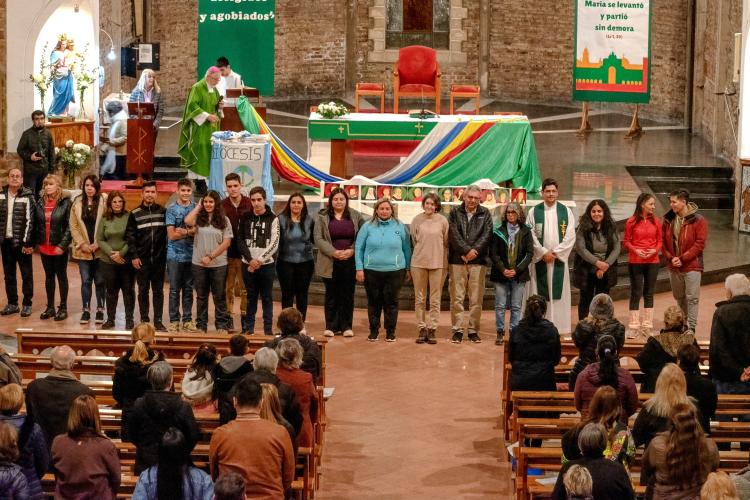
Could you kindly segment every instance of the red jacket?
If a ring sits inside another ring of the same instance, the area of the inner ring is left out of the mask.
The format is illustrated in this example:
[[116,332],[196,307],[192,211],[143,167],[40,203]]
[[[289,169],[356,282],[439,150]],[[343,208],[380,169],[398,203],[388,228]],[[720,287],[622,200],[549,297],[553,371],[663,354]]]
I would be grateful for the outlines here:
[[[673,241],[673,225],[677,215],[671,210],[665,214],[662,229],[663,246],[662,251],[670,270],[683,272],[696,271],[703,271],[703,251],[705,247],[708,234],[708,225],[706,219],[701,215],[697,213],[698,207],[692,202],[688,204],[689,211],[684,220],[679,235],[679,256],[675,252]],[[674,256],[681,258],[682,266],[678,268],[672,266],[671,261]]]
[[[653,216],[644,219],[639,216],[632,216],[626,221],[623,242],[623,246],[629,251],[629,263],[636,264],[654,264],[659,263],[659,252],[662,248],[662,223],[657,217]],[[636,254],[635,250],[646,250],[648,249],[656,249],[656,253],[648,258],[642,258]]]

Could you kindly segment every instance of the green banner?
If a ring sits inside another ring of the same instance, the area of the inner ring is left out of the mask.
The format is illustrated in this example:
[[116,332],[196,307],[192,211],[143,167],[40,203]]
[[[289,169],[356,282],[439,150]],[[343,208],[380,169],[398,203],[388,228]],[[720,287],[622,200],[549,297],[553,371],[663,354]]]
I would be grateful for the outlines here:
[[199,0],[198,13],[198,63],[197,72],[199,79],[210,66],[214,65],[218,57],[224,56],[229,59],[232,70],[241,75],[244,85],[257,88],[262,95],[270,96],[274,94],[275,28],[275,0]]
[[651,35],[650,30],[651,0],[575,0],[575,43],[573,73],[573,100],[642,103],[648,103],[650,99],[651,76]]

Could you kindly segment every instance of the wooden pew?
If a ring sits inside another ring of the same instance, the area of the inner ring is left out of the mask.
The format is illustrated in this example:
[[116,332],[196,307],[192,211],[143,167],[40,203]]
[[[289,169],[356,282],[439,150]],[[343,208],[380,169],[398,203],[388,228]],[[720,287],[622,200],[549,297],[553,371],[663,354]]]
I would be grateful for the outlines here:
[[[108,356],[78,356],[72,371],[85,383],[87,379],[107,377],[111,380],[114,370],[115,361],[119,358]],[[51,368],[51,363],[48,356],[18,353],[11,355],[11,358],[19,368],[24,379],[33,379],[45,376]],[[172,365],[176,380],[181,380],[190,364],[190,360],[181,359],[165,359]]]
[[[83,356],[93,351],[108,357],[120,357],[132,346],[131,332],[119,330],[98,330],[79,329],[59,330],[40,328],[17,328],[16,333],[19,354],[40,354],[46,349],[65,344],[74,349],[79,356]],[[229,353],[228,336],[180,333],[157,333],[154,347],[165,354],[166,358],[190,360],[201,344],[210,343],[215,345],[220,354],[225,355]],[[318,384],[325,387],[326,377],[326,345],[328,341],[325,337],[315,339],[321,351],[321,371]],[[258,335],[248,337],[250,352],[255,352],[273,337]]]
[[[511,365],[508,355],[508,350],[506,347],[503,351],[503,361],[501,403],[503,414],[505,438],[510,440],[510,422],[512,407],[510,382]],[[578,349],[570,337],[562,337],[561,342],[561,362],[555,369],[557,381],[565,383],[570,372],[578,356]],[[642,381],[642,375],[635,359],[646,344],[641,342],[631,342],[627,340],[620,350],[619,355],[621,360],[625,360],[622,365],[629,369],[637,382]],[[698,341],[702,363],[701,370],[706,373],[708,368],[707,363],[708,358],[709,341]]]

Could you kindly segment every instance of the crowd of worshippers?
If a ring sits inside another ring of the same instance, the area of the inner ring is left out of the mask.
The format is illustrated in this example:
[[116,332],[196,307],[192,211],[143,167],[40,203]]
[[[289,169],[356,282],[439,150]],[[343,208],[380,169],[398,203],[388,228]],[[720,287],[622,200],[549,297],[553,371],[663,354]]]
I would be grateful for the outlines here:
[[[615,318],[612,299],[606,294],[594,295],[587,316],[576,325],[571,337],[580,352],[569,374],[568,390],[573,391],[575,407],[581,413],[581,422],[562,437],[562,468],[552,498],[581,498],[612,499],[635,498],[628,471],[636,456],[636,448],[643,446],[640,482],[647,487],[647,498],[663,499],[724,498],[750,499],[750,467],[728,477],[710,475],[719,465],[719,451],[730,443],[716,445],[710,438],[712,420],[722,420],[716,413],[718,394],[750,394],[750,330],[746,324],[750,313],[750,280],[742,274],[732,274],[725,279],[727,299],[716,304],[710,335],[708,377],[701,374],[701,352],[687,314],[677,305],[669,306],[664,313],[664,329],[649,337],[635,360],[644,377],[639,392],[653,395],[640,407],[637,387],[631,372],[620,365],[619,353],[626,341],[626,326]],[[523,318],[512,332],[507,347],[511,370],[509,384],[512,391],[557,391],[555,368],[561,361],[560,335],[555,325],[545,318],[547,301],[538,294],[527,299]],[[715,490],[722,481],[734,495],[720,496]],[[570,484],[588,484],[584,494]],[[539,446],[541,441],[527,440],[526,446]],[[627,421],[637,414],[631,430]],[[534,412],[520,416],[545,417]]]
[[[180,383],[180,393],[174,391],[173,369],[159,350],[153,325],[144,322],[132,329],[133,346],[116,361],[113,376],[112,394],[122,412],[120,438],[135,445],[135,475],[139,475],[133,499],[215,499],[285,498],[294,477],[297,447],[312,447],[318,412],[316,383],[321,372],[321,352],[313,339],[301,333],[304,325],[300,311],[286,307],[276,321],[280,333],[250,356],[247,337],[238,333],[229,339],[230,354],[220,357],[214,344],[200,345]],[[75,353],[69,346],[58,346],[51,351],[51,370],[47,376],[30,382],[24,395],[18,370],[6,353],[0,357],[0,492],[3,498],[43,499],[41,479],[48,470],[55,474],[55,498],[115,499],[121,482],[121,465],[115,445],[103,432],[94,393],[74,375]],[[221,426],[211,433],[208,473],[192,465],[191,454],[200,437],[196,418],[218,414]],[[26,414],[19,413],[25,403]]]
[[[83,324],[95,321],[104,329],[114,328],[119,293],[124,300],[126,330],[134,326],[136,285],[140,322],[152,322],[158,331],[207,331],[209,296],[214,298],[216,331],[234,331],[234,300],[240,296],[240,332],[253,335],[260,299],[263,334],[272,334],[274,280],[280,284],[282,307],[296,306],[305,318],[311,279],[316,273],[325,284],[325,336],[353,336],[352,323],[356,282],[363,283],[368,300],[369,340],[377,342],[383,322],[386,341],[396,341],[399,292],[405,281],[413,280],[419,344],[436,344],[443,281],[450,275],[450,341],[461,344],[465,333],[471,342],[478,343],[487,269],[495,290],[496,344],[504,343],[506,309],[510,309],[509,331],[519,323],[524,298],[535,293],[548,299],[547,316],[564,335],[570,333],[571,280],[580,291],[579,320],[585,317],[594,294],[608,292],[617,282],[617,262],[622,246],[627,250],[631,292],[628,337],[648,337],[653,328],[653,293],[661,258],[667,262],[673,295],[687,318],[687,329],[695,330],[708,224],[685,189],[670,193],[670,211],[661,219],[655,215],[655,198],[650,194],[639,195],[633,216],[627,220],[622,242],[605,200],[592,200],[577,222],[570,209],[558,200],[558,186],[554,178],[542,181],[543,201],[527,211],[515,202],[504,207],[497,225],[490,210],[480,204],[481,189],[473,184],[465,189],[462,203],[443,216],[440,199],[430,192],[422,200],[423,211],[407,226],[399,221],[389,198],[376,201],[370,220],[351,207],[345,189],[333,188],[324,207],[316,214],[309,213],[305,196],[294,192],[278,216],[270,209],[263,187],[253,187],[245,197],[239,175],[231,173],[225,177],[226,198],[213,190],[195,203],[190,179],[178,180],[176,199],[165,207],[158,205],[155,181],[143,183],[141,204],[128,212],[121,192],[102,193],[100,180],[92,174],[81,180],[81,194],[72,201],[56,175],[47,175],[38,194],[24,186],[21,169],[10,169],[8,185],[0,193],[0,238],[8,303],[0,314],[32,315],[33,278],[32,253],[38,247],[45,273],[46,303],[41,319],[67,319],[67,264],[70,253],[80,268]],[[169,280],[168,327],[163,323],[164,275]],[[15,267],[21,270],[23,299],[19,308]],[[575,246],[572,273],[568,261]],[[55,289],[59,289],[59,304],[55,309]],[[193,317],[193,292],[198,306]]]

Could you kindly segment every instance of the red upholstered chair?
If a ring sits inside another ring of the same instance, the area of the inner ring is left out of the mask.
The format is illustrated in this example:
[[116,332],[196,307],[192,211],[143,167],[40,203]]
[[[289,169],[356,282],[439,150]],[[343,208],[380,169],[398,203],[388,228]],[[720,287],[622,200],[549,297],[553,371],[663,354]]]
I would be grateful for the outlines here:
[[381,83],[369,83],[361,82],[356,84],[355,95],[355,112],[360,113],[360,98],[366,96],[372,96],[380,98],[380,105],[379,112],[384,114],[384,104],[385,86]]
[[441,74],[437,58],[437,53],[433,48],[416,45],[400,48],[399,53],[399,58],[394,67],[393,78],[394,106],[394,113],[398,113],[399,98],[427,98],[435,101],[435,112],[440,114],[440,96]]
[[480,111],[480,87],[477,85],[469,85],[453,84],[450,88],[450,95],[449,99],[450,105],[450,115],[454,114],[454,98],[466,98],[475,100],[475,110],[474,114],[479,115]]

